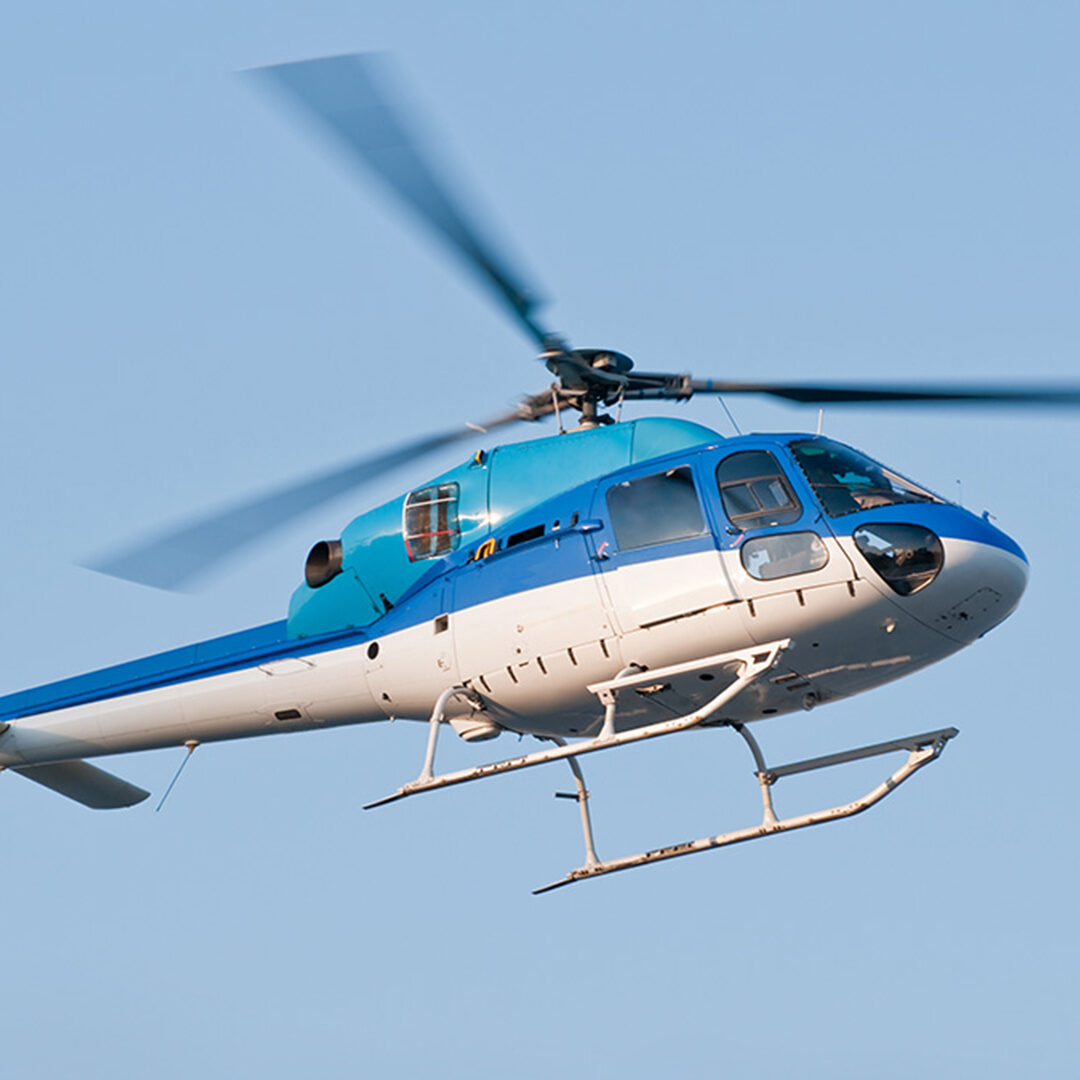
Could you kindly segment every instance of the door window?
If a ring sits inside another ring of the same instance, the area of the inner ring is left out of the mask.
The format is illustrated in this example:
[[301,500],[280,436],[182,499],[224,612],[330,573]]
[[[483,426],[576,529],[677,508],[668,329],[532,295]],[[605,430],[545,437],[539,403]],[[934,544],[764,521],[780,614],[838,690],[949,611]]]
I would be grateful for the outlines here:
[[775,457],[765,450],[739,451],[722,460],[716,470],[717,482],[725,512],[732,525],[742,531],[791,523],[802,517],[802,508]]
[[766,581],[788,576],[819,570],[827,564],[829,556],[824,544],[815,532],[796,532],[764,535],[746,540],[740,548],[740,556],[744,567],[752,577]]
[[703,513],[690,468],[683,466],[665,472],[620,483],[610,488],[606,495],[608,511],[619,550],[624,551],[637,549],[661,543],[703,535],[706,531]]

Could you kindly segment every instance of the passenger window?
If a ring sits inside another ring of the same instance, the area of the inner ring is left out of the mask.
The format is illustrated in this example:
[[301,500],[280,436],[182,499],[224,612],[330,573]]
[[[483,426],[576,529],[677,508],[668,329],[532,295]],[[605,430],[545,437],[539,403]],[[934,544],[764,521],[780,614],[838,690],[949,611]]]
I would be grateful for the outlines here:
[[790,523],[799,519],[802,514],[801,506],[775,457],[767,451],[743,451],[727,456],[716,469],[717,482],[725,512],[731,523],[741,531]]
[[404,538],[410,561],[439,557],[456,549],[460,542],[460,528],[458,516],[459,486],[456,482],[417,489],[407,496],[404,509]]
[[776,534],[752,538],[743,543],[740,550],[743,566],[751,576],[760,580],[772,580],[782,577],[814,571],[823,568],[828,561],[828,552],[822,540],[813,532],[797,532]]
[[703,514],[690,469],[684,466],[661,473],[629,481],[614,486],[607,491],[607,505],[618,548],[623,551],[632,550],[670,541],[702,535],[706,531]]

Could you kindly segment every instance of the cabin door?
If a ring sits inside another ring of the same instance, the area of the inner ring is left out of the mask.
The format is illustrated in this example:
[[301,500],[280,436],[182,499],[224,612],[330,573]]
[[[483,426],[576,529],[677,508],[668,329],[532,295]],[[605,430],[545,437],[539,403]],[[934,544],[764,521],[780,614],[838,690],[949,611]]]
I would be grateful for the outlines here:
[[763,444],[705,458],[708,497],[728,574],[738,595],[747,628],[756,641],[766,641],[781,637],[799,637],[827,624],[833,615],[842,614],[855,598],[855,571],[801,478],[775,445]]
[[588,535],[601,588],[618,627],[624,633],[655,626],[735,601],[735,594],[709,525],[692,466],[688,463],[659,471],[643,466],[640,474],[597,487],[591,514],[598,527]]

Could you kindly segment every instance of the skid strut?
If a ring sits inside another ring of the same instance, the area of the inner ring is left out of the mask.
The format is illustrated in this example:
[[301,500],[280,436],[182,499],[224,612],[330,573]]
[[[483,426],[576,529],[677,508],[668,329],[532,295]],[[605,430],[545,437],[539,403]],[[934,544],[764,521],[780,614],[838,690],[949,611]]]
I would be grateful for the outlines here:
[[[365,810],[425,792],[565,759],[574,775],[576,792],[558,795],[578,802],[585,848],[585,863],[557,881],[533,891],[540,894],[582,880],[853,816],[876,804],[926,764],[936,759],[957,730],[951,727],[779,766],[769,766],[755,737],[740,723],[729,723],[744,739],[753,757],[763,805],[763,817],[759,825],[610,860],[601,860],[596,852],[588,805],[589,795],[578,758],[586,754],[693,729],[700,726],[772,667],[791,642],[786,638],[756,648],[715,655],[677,665],[643,671],[636,666],[623,669],[615,678],[588,686],[604,708],[604,720],[598,736],[568,745],[560,738],[550,738],[555,747],[467,769],[440,774],[433,771],[438,737],[448,703],[455,697],[466,701],[475,709],[482,709],[482,701],[473,689],[463,686],[449,687],[437,700],[431,715],[425,758],[419,776],[388,796],[365,805]],[[785,777],[901,750],[908,750],[907,761],[873,789],[851,803],[779,820],[773,807],[772,787]],[[617,730],[618,692],[663,684],[710,671],[730,675],[730,682],[703,706],[683,716],[624,731]]]
[[[599,736],[568,746],[561,742],[554,748],[463,770],[441,774],[432,773],[439,728],[447,702],[454,695],[476,697],[475,693],[463,687],[450,688],[440,698],[430,718],[428,749],[423,768],[418,778],[385,797],[365,805],[369,809],[413,795],[563,759],[573,759],[586,754],[679,732],[696,727],[726,705],[759,676],[772,668],[780,654],[791,642],[784,639],[757,648],[716,655],[687,663],[641,672],[636,668],[611,680],[587,687],[605,705],[605,724]],[[615,731],[614,714],[615,695],[621,689],[647,683],[655,683],[707,668],[736,668],[734,680],[702,707],[681,717],[621,732]]]

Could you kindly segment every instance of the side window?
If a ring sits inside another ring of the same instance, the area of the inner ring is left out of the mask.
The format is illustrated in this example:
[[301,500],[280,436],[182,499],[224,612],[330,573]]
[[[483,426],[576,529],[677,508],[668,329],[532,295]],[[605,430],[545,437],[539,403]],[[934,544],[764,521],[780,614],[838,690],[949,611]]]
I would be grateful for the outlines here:
[[726,515],[734,526],[741,531],[790,523],[799,519],[802,514],[801,506],[775,457],[769,452],[756,450],[739,452],[726,457],[718,466],[716,472],[717,482]]
[[768,534],[746,540],[741,546],[740,553],[743,566],[751,576],[760,580],[772,580],[782,577],[814,571],[823,568],[829,560],[828,552],[820,538],[812,531],[791,533]]
[[706,531],[703,514],[690,469],[684,466],[661,473],[617,484],[608,490],[606,497],[608,510],[619,550],[626,551],[670,541],[702,535]]
[[406,497],[404,509],[404,538],[409,560],[414,561],[442,556],[456,549],[460,542],[460,528],[458,516],[459,486],[456,482],[417,489]]

